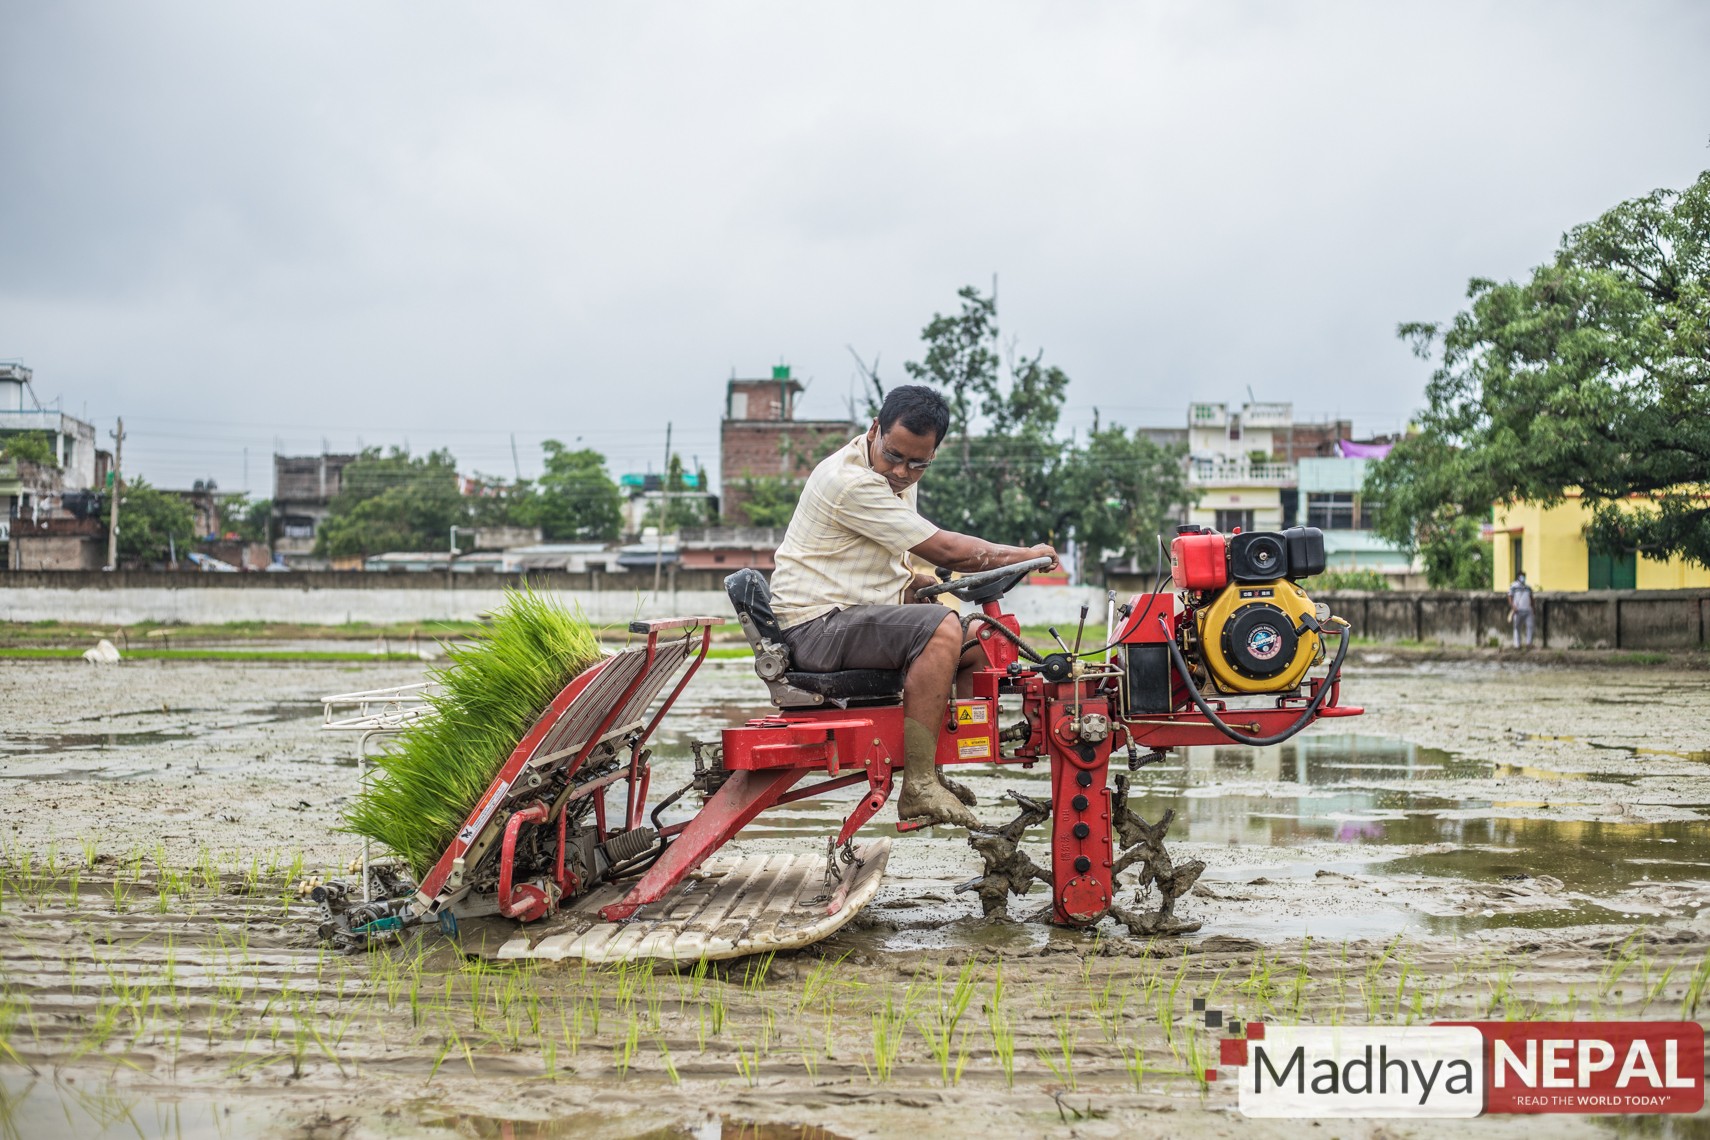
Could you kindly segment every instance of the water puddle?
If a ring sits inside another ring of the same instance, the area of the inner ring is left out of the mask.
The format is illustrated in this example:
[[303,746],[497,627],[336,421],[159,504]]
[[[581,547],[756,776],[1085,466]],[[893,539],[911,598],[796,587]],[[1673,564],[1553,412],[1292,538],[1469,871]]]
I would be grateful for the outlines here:
[[251,1107],[227,1098],[220,1103],[203,1100],[133,1094],[101,1080],[79,1081],[75,1076],[22,1078],[12,1074],[0,1080],[0,1137],[74,1137],[84,1140],[227,1140],[265,1135],[277,1122],[276,1113],[260,1106]]
[[[1378,735],[1311,731],[1281,745],[1262,749],[1234,745],[1183,749],[1132,776],[1131,805],[1149,820],[1173,808],[1172,840],[1229,847],[1239,861],[1216,860],[1203,881],[1216,890],[1262,878],[1286,882],[1330,874],[1411,885],[1416,894],[1492,895],[1456,914],[1431,913],[1436,903],[1395,891],[1397,902],[1352,903],[1338,914],[1252,908],[1218,932],[1267,935],[1289,930],[1344,937],[1379,936],[1405,929],[1459,931],[1488,926],[1539,926],[1638,921],[1663,913],[1691,914],[1686,896],[1701,885],[1710,904],[1710,828],[1697,821],[1596,823],[1538,816],[1616,813],[1648,776],[1637,760],[1648,754],[1696,761],[1702,754],[1607,746],[1608,761],[1558,768],[1522,747],[1513,761],[1493,763]],[[743,662],[712,662],[684,695],[657,742],[655,787],[677,787],[690,776],[689,739],[709,739],[766,711],[763,689]],[[961,867],[917,867],[901,839],[873,915],[904,930],[877,935],[880,946],[946,945],[1033,937],[961,921],[974,908],[965,897],[920,903],[909,898],[964,873]],[[865,792],[859,784],[763,813],[742,837],[824,840]],[[955,773],[978,793],[987,821],[1008,817],[994,806],[1009,787],[1041,799],[1050,796],[1048,765],[968,768]],[[693,796],[663,817],[672,823],[691,817]],[[1541,898],[1534,885],[1559,880],[1558,898]],[[1028,913],[1045,900],[1042,891],[1017,905],[1014,913]],[[1506,894],[1524,896],[1524,905],[1503,905]],[[1672,902],[1643,904],[1661,890]],[[1042,849],[1046,833],[1041,827],[1032,835]],[[888,818],[868,831],[889,832]]]
[[[328,1121],[324,1116],[292,1121],[290,1106],[266,1102],[263,1097],[223,1096],[219,1102],[174,1096],[170,1091],[131,1089],[105,1076],[33,1075],[13,1071],[0,1076],[0,1137],[30,1140],[40,1137],[76,1137],[80,1140],[227,1140],[280,1135],[336,1134],[343,1135],[353,1120]],[[531,1120],[442,1111],[431,1107],[418,1108],[408,1134],[502,1140],[543,1140],[581,1136],[597,1130],[606,1135],[623,1135],[620,1122],[607,1115],[586,1114],[547,1120]],[[698,1123],[652,1126],[639,1121],[632,1140],[846,1140],[837,1134],[813,1125],[757,1123],[709,1113]]]

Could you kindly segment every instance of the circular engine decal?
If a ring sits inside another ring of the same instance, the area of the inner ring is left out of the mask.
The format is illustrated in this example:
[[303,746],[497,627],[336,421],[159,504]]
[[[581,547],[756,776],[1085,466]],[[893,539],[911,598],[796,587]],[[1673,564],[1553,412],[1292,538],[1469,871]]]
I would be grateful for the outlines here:
[[1261,624],[1249,632],[1246,641],[1246,647],[1251,656],[1260,661],[1268,661],[1276,657],[1282,646],[1282,639],[1275,627]]

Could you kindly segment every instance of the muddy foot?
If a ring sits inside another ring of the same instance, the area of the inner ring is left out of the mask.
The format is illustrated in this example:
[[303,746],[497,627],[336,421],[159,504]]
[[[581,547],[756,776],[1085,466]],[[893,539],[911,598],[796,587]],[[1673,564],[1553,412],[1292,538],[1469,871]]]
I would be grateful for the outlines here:
[[940,769],[938,778],[941,785],[965,805],[971,807],[977,805],[977,798],[975,794],[967,785],[945,776]]
[[912,788],[906,779],[898,800],[898,819],[912,822],[916,821],[975,829],[979,826],[978,820],[955,795],[935,782],[923,790]]

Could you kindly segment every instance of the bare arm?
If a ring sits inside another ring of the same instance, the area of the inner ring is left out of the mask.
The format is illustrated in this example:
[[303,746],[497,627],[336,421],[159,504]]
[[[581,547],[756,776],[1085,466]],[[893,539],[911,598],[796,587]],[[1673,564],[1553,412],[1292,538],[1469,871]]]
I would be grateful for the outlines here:
[[1031,547],[1019,547],[992,543],[976,537],[941,529],[929,538],[911,549],[911,553],[933,565],[964,573],[972,573],[1001,567],[1039,557],[1050,557],[1053,561],[1049,569],[1057,568],[1057,552],[1048,544],[1041,543]]

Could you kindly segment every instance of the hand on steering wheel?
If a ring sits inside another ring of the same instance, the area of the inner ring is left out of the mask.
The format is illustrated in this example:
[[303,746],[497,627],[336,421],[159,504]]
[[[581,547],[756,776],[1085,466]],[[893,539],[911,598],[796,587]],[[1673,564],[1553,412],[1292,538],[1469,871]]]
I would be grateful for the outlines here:
[[916,598],[924,600],[949,592],[966,602],[974,600],[970,595],[975,591],[996,583],[1004,583],[992,596],[994,599],[1015,586],[1030,573],[1053,566],[1057,560],[1047,555],[1004,566],[967,575],[957,579],[920,588],[915,593]]

